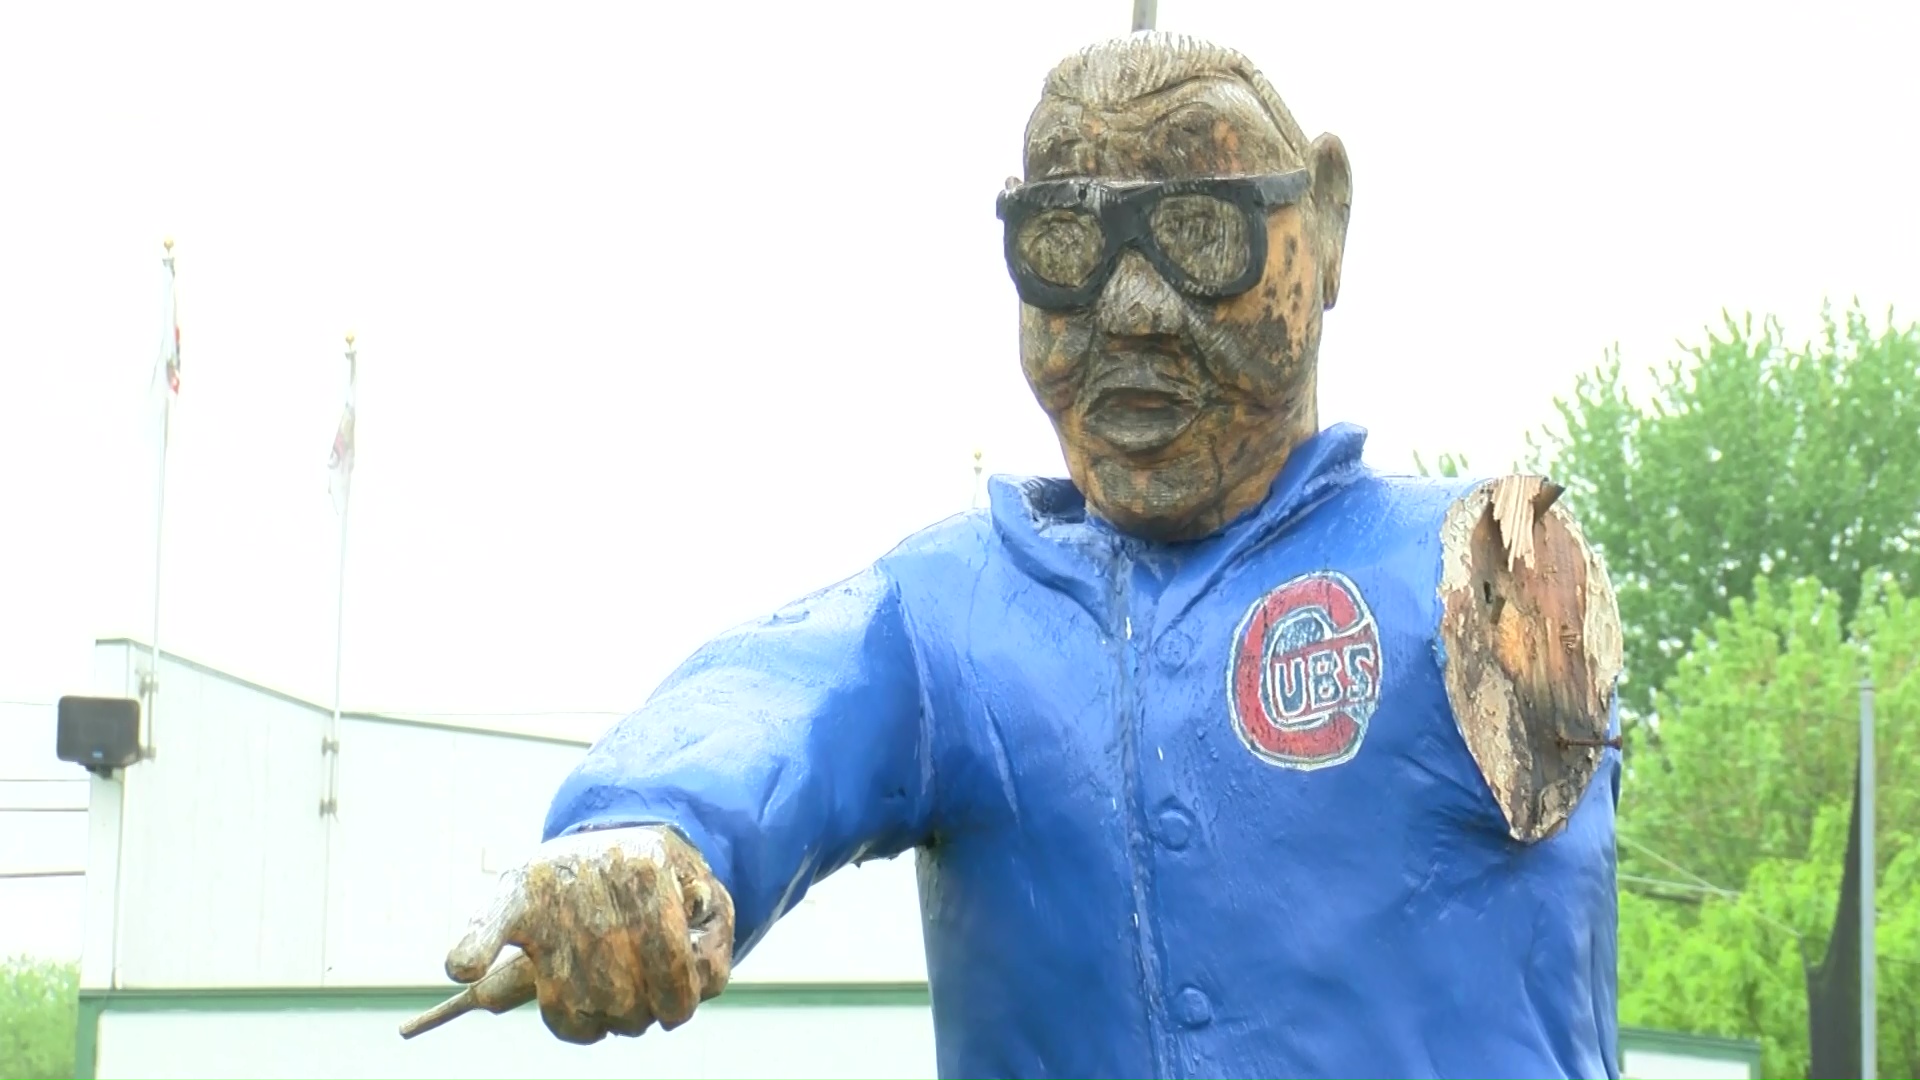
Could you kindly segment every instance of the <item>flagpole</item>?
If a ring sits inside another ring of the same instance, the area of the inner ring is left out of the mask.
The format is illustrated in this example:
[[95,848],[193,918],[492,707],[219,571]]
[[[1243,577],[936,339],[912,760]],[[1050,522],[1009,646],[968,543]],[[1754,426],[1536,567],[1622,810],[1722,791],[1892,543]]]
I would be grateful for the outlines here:
[[357,350],[353,332],[345,334],[348,383],[345,404],[336,432],[330,467],[336,475],[339,520],[336,575],[336,612],[333,701],[322,749],[326,764],[326,785],[319,807],[324,833],[322,885],[325,900],[320,937],[321,953],[321,982],[327,982],[334,916],[331,898],[333,826],[338,817],[338,777],[339,773],[346,563],[351,485],[354,457],[357,375]]
[[1874,688],[1870,674],[1862,682],[1860,689],[1860,788],[1858,798],[1860,825],[1859,860],[1860,902],[1860,1016],[1862,1080],[1877,1080],[1877,1018],[1875,952],[1875,787]]
[[166,271],[167,322],[160,369],[156,374],[163,384],[159,387],[162,397],[158,452],[154,540],[154,569],[149,669],[142,683],[145,719],[141,751],[143,758],[153,755],[153,735],[160,667],[160,633],[165,501],[170,430],[170,420],[177,366],[178,332],[173,241],[168,238],[163,241],[163,265]]
[[[323,816],[337,816],[338,801],[337,796],[341,717],[345,581],[353,462],[350,430],[348,447],[340,478],[341,497],[337,551],[336,600],[336,634],[334,658],[333,700],[329,734],[323,746],[328,758],[326,795],[321,808]],[[349,411],[356,409],[357,353],[354,333],[345,335],[349,377],[347,399]]]

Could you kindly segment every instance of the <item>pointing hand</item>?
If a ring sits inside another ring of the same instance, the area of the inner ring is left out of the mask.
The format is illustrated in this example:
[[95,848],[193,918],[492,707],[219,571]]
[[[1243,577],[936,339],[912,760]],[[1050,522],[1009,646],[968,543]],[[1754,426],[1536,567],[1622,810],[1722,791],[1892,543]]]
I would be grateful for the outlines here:
[[[699,852],[668,827],[642,826],[579,833],[543,844],[524,865],[504,873],[494,897],[447,957],[447,973],[457,981],[470,984],[466,990],[403,1026],[401,1034],[409,1038],[474,1008],[500,1013],[537,998],[548,1029],[565,1041],[591,1045],[609,1033],[638,1037],[656,1022],[669,1031],[689,1019],[699,1003],[720,994],[730,977],[734,922],[733,902]],[[509,944],[520,952],[498,968],[493,964]]]

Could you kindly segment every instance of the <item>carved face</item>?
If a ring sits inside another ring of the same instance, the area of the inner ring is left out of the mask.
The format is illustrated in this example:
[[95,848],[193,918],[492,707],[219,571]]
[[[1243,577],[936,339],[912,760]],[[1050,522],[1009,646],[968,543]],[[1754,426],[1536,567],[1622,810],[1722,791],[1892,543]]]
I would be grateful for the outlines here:
[[[1110,187],[1089,204],[1117,237],[1115,201],[1134,201],[1138,183],[1264,176],[1268,199],[1251,196],[1233,213],[1217,198],[1180,197],[1178,184],[1156,193],[1160,205],[1133,215],[1144,241],[1123,247],[1098,289],[1022,303],[1021,354],[1029,385],[1055,425],[1072,477],[1098,514],[1124,531],[1165,542],[1200,538],[1262,501],[1290,449],[1317,430],[1315,365],[1323,311],[1335,298],[1345,224],[1348,169],[1338,141],[1324,135],[1303,155],[1288,146],[1255,92],[1238,78],[1205,76],[1106,110],[1057,97],[1044,98],[1029,124],[1025,167],[1029,191],[1075,187],[1036,182],[1088,178]],[[1009,229],[1009,262],[1064,267],[1069,277],[1099,262],[1100,243],[1049,225],[1048,213],[1063,222],[1070,211],[1036,209],[1030,195],[1022,236]],[[1256,278],[1248,260],[1261,254],[1249,234],[1261,230],[1266,242]],[[1208,294],[1230,281],[1251,287],[1229,296]]]

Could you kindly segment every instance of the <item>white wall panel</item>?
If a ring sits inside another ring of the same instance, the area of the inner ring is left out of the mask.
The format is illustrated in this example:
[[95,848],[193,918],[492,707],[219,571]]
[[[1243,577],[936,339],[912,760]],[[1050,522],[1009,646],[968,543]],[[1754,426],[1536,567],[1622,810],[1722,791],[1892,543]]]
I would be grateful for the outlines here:
[[906,1080],[935,1077],[931,1014],[925,1006],[709,1006],[673,1033],[655,1030],[636,1040],[613,1038],[588,1048],[561,1043],[549,1034],[532,1006],[502,1016],[474,1015],[407,1042],[395,1034],[408,1011],[388,1008],[206,1011],[107,1011],[100,1017],[96,1077],[264,1080],[305,1077],[361,1078],[524,1077],[540,1080],[735,1077]]
[[0,949],[0,959],[23,955],[65,963],[76,961],[83,955],[85,881],[81,876],[0,881]]
[[539,843],[541,826],[553,791],[585,750],[584,746],[348,717],[341,726],[340,818],[334,823],[326,984],[367,986],[420,985],[444,981],[444,956],[504,870],[519,863]]
[[73,783],[0,783],[0,871],[19,873],[85,869],[87,837],[86,798],[89,790],[85,782]]
[[337,815],[331,825],[325,985],[383,985],[444,979],[437,964],[427,964],[436,948],[445,952],[440,932],[451,897],[454,802],[459,785],[451,767],[452,732],[342,720]]
[[1689,1054],[1649,1049],[1624,1048],[1621,1055],[1621,1080],[1744,1080],[1757,1074],[1745,1061],[1720,1060]]
[[319,979],[324,849],[320,808],[321,784],[321,711],[163,655],[158,706],[148,719],[156,757],[124,770],[122,781],[118,964],[122,986],[307,985]]
[[[51,702],[30,704],[0,703],[0,872],[17,874],[77,871],[85,867],[88,841],[86,811],[89,796],[88,775],[79,767],[56,759],[56,711]],[[0,957],[25,954],[65,961],[80,957],[83,928],[84,879],[79,877],[0,878],[0,946]]]
[[911,853],[888,860],[845,867],[809,892],[799,905],[784,915],[755,950],[736,970],[735,980],[748,983],[883,982],[924,982],[926,969],[914,857]]
[[59,762],[55,756],[56,738],[56,713],[52,703],[26,703],[0,702],[0,781],[34,779],[85,778],[79,766]]

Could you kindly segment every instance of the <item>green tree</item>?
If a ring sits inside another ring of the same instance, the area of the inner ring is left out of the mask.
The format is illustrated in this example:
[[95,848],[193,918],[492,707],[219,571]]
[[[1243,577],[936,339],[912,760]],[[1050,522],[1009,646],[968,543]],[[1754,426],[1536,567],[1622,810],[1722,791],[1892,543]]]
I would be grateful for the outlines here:
[[1461,476],[1470,466],[1465,455],[1446,452],[1439,453],[1431,470],[1420,453],[1416,450],[1413,454],[1416,471],[1421,477],[1430,477],[1434,476],[1452,478]]
[[1849,633],[1839,629],[1845,596],[1809,578],[1781,588],[1761,577],[1695,640],[1656,700],[1659,753],[1635,755],[1623,787],[1619,830],[1622,886],[1620,970],[1622,1023],[1690,1032],[1762,1037],[1766,1076],[1804,1076],[1807,1065],[1805,964],[1821,960],[1835,915],[1855,776],[1860,678],[1871,670],[1876,688],[1878,978],[1881,1076],[1920,1076],[1920,769],[1920,603],[1884,575],[1854,586],[1859,605]]
[[1643,401],[1629,394],[1617,351],[1577,382],[1571,397],[1556,402],[1561,424],[1532,440],[1529,468],[1548,473],[1567,487],[1567,501],[1608,563],[1627,633],[1623,703],[1634,719],[1646,713],[1696,630],[1727,613],[1732,600],[1749,595],[1756,576],[1815,577],[1839,595],[1841,618],[1851,617],[1865,573],[1883,569],[1908,588],[1920,583],[1920,323],[1874,331],[1856,306],[1838,321],[1826,313],[1820,338],[1802,346],[1788,346],[1777,321],[1725,318],[1723,331],[1652,374],[1653,387]]
[[78,1006],[78,965],[19,957],[0,962],[0,1078],[7,1080],[50,1080],[74,1075]]

